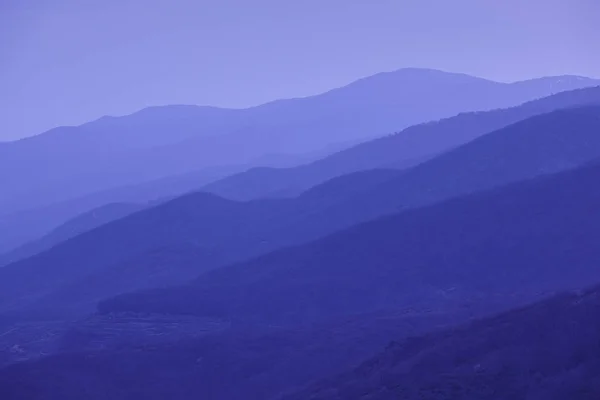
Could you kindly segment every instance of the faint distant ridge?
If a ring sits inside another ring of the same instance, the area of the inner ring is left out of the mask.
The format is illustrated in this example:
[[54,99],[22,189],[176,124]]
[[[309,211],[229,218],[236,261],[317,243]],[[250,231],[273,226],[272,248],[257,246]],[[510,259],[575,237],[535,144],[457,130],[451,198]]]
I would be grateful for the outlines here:
[[[429,68],[416,68],[410,67],[391,71],[382,72],[355,80],[346,85],[326,91],[320,94],[302,97],[279,99],[255,106],[244,108],[227,108],[203,105],[178,104],[146,107],[130,114],[118,116],[106,115],[78,126],[58,127],[37,135],[12,141],[0,141],[0,145],[15,142],[26,140],[48,133],[56,134],[57,130],[74,127],[105,128],[107,127],[121,129],[120,123],[132,124],[128,127],[135,127],[138,123],[140,128],[151,123],[160,125],[194,123],[199,118],[208,118],[215,126],[232,116],[231,112],[246,113],[261,112],[293,103],[329,99],[355,91],[367,90],[371,92],[376,88],[388,90],[394,90],[398,89],[409,90],[414,88],[404,86],[408,84],[416,85],[442,85],[453,86],[481,84],[519,87],[542,92],[553,90],[539,95],[546,96],[561,91],[594,86],[600,86],[600,79],[576,75],[566,75],[548,76],[511,82],[501,82],[462,73],[452,72]],[[182,135],[172,128],[172,136],[166,141],[175,141],[189,135]],[[190,136],[195,136],[204,132],[190,130]],[[146,140],[152,140],[152,136],[138,136]],[[141,134],[144,132],[129,132],[135,134]]]
[[536,93],[547,91],[550,94],[556,94],[565,91],[582,88],[600,86],[600,80],[582,76],[572,75],[562,75],[560,76],[555,76],[538,78],[515,82],[511,85],[520,86],[524,90],[529,92],[532,96]]
[[518,81],[511,83],[517,85],[523,84],[534,85],[551,85],[558,88],[563,87],[569,87],[581,85],[581,87],[585,87],[589,86],[600,85],[600,79],[597,79],[584,76],[576,75],[565,75],[549,76]]
[[25,244],[13,250],[6,254],[0,254],[0,267],[49,249],[55,245],[105,224],[141,210],[145,207],[144,205],[129,203],[110,203],[79,215],[72,219],[67,221],[42,238]]

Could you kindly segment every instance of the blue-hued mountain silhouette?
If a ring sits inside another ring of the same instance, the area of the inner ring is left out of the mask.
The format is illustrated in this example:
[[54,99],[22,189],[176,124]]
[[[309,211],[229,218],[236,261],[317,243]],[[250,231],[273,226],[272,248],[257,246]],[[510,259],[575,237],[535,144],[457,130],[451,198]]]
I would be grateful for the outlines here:
[[[600,390],[597,384],[598,365],[599,301],[598,289],[575,291],[520,309],[434,333],[420,334],[461,316],[521,305],[559,290],[577,289],[599,281],[596,206],[600,198],[596,183],[600,174],[600,160],[572,170],[536,178],[373,221],[299,247],[282,250],[253,261],[219,269],[178,290],[160,290],[118,298],[102,304],[100,309],[112,313],[80,321],[61,340],[60,354],[0,369],[0,390],[9,397],[22,396],[32,399],[166,397],[182,400],[203,392],[219,399],[279,399],[282,391],[295,391],[299,386],[357,364],[355,360],[394,337],[398,340],[357,368],[290,394],[285,399],[352,399],[367,395],[374,399],[413,398],[472,398],[595,399]],[[293,324],[293,328],[254,328],[241,324],[235,328],[238,319]],[[145,310],[166,312],[171,315],[114,313],[120,306],[130,311],[141,306]],[[324,325],[297,326],[301,321],[325,319]],[[210,318],[176,315],[181,313],[213,316]],[[355,315],[366,308],[380,312]]]
[[5,214],[48,204],[119,186],[129,185],[209,167],[246,164],[269,153],[306,153],[316,151],[330,144],[370,138],[388,134],[414,124],[451,116],[463,111],[486,110],[515,105],[559,91],[597,85],[597,81],[585,78],[556,77],[510,84],[505,84],[468,76],[431,70],[405,69],[394,72],[379,74],[317,96],[279,101],[248,109],[236,110],[188,106],[153,107],[125,117],[108,117],[77,127],[57,128],[37,136],[1,144],[0,149],[0,186],[4,189],[0,201],[0,213]]
[[[502,84],[462,75],[430,70],[407,69],[368,78],[318,96],[275,102],[245,110],[226,110],[208,107],[182,106],[153,107],[125,117],[108,117],[77,127],[58,128],[37,136],[14,142],[0,143],[0,185],[4,188],[0,200],[0,254],[41,237],[72,217],[111,202],[146,202],[185,193],[231,174],[253,167],[291,167],[321,158],[355,142],[391,133],[412,124],[449,117],[460,112],[517,105],[525,101],[566,90],[600,84],[592,79],[573,77],[553,77],[510,84]],[[245,199],[269,196],[289,196],[339,175],[372,168],[404,168],[423,161],[482,133],[501,127],[497,124],[466,132],[463,139],[458,131],[446,138],[422,136],[418,129],[406,132],[405,139],[398,137],[389,143],[383,141],[295,170],[256,170],[203,189],[231,199]],[[418,149],[411,142],[416,134],[423,138]],[[537,113],[553,110],[551,102]],[[504,123],[517,122],[508,118]]]
[[[252,169],[245,173],[238,174],[206,186],[202,190],[217,194],[223,197],[240,200],[265,197],[290,197],[331,178],[356,171],[378,168],[405,169],[425,161],[455,146],[528,117],[561,108],[587,104],[596,104],[600,102],[600,88],[587,88],[579,90],[564,92],[508,109],[476,113],[464,113],[454,117],[409,128],[397,134],[366,142],[297,168],[268,168]],[[126,186],[90,194],[86,196],[22,212],[0,217],[0,252],[5,252],[21,244],[38,239],[65,221],[107,203],[122,202],[144,203],[169,198],[199,189],[205,183],[242,170],[244,166],[211,168],[134,185]],[[284,157],[271,156],[260,160],[262,164],[284,166],[291,161],[289,155]],[[318,159],[324,153],[315,153],[307,156]],[[301,163],[300,158],[290,162]],[[337,147],[330,147],[327,151],[332,151]]]
[[292,197],[311,187],[337,176],[357,171],[378,168],[388,168],[405,169],[423,162],[433,157],[485,134],[533,116],[562,108],[586,104],[600,104],[600,87],[595,87],[565,92],[526,103],[512,108],[495,110],[487,112],[467,113],[438,121],[421,124],[410,127],[396,134],[386,136],[360,144],[305,165],[289,168],[256,168],[218,180],[205,186],[203,190],[228,198],[238,200],[246,200],[268,197]]
[[[142,204],[160,202],[189,192],[196,191],[205,184],[231,174],[246,170],[249,165],[231,165],[219,167],[206,168],[185,173],[173,175],[140,183],[116,187],[87,194],[83,196],[0,216],[0,253],[6,253],[30,242],[38,240],[67,221],[77,216],[111,203],[133,202]],[[263,157],[250,164],[277,167],[288,167],[302,164],[321,157],[338,148],[338,144],[318,152],[304,155],[270,154]]]
[[[242,111],[180,106],[148,109],[124,118],[105,118],[80,128],[59,130],[30,142],[0,143],[0,165],[9,190],[0,203],[24,207],[16,213],[0,209],[0,234],[10,222],[15,229],[5,237],[32,234],[32,227],[48,233],[5,256],[11,261],[0,269],[0,398],[38,400],[192,399],[199,396],[217,400],[370,399],[596,399],[599,394],[600,289],[587,286],[599,282],[600,190],[600,87],[561,91],[593,82],[581,77],[553,77],[509,85],[439,71],[410,69],[375,76],[313,98],[280,101]],[[522,96],[532,99],[540,92],[561,93],[494,111],[463,112],[449,119],[430,118],[456,108],[485,107]],[[431,121],[383,137],[378,130],[419,118]],[[9,175],[25,166],[37,167],[26,184]],[[249,171],[215,183],[215,179],[259,165],[280,166]],[[311,148],[323,148],[317,161]]]
[[90,310],[98,299],[131,290],[182,283],[207,270],[260,255],[284,247],[308,242],[359,223],[412,208],[579,166],[600,157],[600,109],[596,106],[560,110],[531,118],[481,137],[465,145],[406,171],[375,170],[337,178],[311,190],[294,199],[279,199],[238,202],[203,193],[190,194],[102,226],[62,243],[47,251],[0,269],[1,310],[37,309],[47,314],[51,312],[81,313]]
[[600,229],[597,214],[592,212],[600,198],[600,190],[592,187],[600,175],[600,162],[554,175],[549,175],[369,222],[304,245],[280,250],[258,258],[206,273],[187,286],[122,295],[100,303],[101,312],[127,311],[198,315],[207,317],[234,318],[280,324],[321,321],[362,313],[383,312],[401,309],[434,309],[451,311],[467,307],[515,306],[541,295],[563,290],[580,288],[600,279],[600,251],[595,241]]

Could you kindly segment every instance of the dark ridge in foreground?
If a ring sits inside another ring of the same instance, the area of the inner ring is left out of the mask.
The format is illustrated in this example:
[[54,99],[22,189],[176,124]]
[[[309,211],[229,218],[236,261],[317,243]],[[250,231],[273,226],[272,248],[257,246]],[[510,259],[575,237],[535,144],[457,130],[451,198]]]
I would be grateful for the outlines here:
[[[17,347],[13,346],[8,349],[9,356],[29,360],[0,369],[0,391],[3,400],[124,400],[160,399],[185,400],[199,398],[217,400],[261,400],[270,399],[292,388],[300,388],[323,377],[341,373],[379,351],[394,338],[420,334],[449,324],[456,315],[441,313],[398,313],[392,315],[359,316],[321,325],[298,327],[290,329],[238,325],[192,317],[124,314],[92,317],[78,323],[55,338],[44,337],[41,331],[56,333],[51,324],[36,324],[22,328],[33,339]],[[0,367],[2,363],[2,346],[6,338],[0,336]],[[35,351],[53,355],[41,358]]]
[[537,304],[438,333],[408,339],[393,343],[381,354],[364,363],[355,370],[312,386],[294,395],[284,396],[284,400],[443,400],[507,400],[597,400],[600,395],[600,287],[581,293],[564,294]]

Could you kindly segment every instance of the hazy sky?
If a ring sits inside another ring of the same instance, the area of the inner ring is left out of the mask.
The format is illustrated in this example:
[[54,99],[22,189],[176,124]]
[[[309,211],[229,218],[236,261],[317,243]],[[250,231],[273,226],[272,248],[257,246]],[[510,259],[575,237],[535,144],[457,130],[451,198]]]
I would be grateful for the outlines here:
[[600,77],[600,29],[594,26],[600,19],[600,0],[149,0],[0,0],[0,141],[33,134],[58,125],[78,124],[106,114],[122,115],[150,105],[188,103],[235,107],[254,105],[274,99],[315,94],[374,73],[406,67],[427,67],[472,74],[498,80],[510,81],[551,74],[576,74]]

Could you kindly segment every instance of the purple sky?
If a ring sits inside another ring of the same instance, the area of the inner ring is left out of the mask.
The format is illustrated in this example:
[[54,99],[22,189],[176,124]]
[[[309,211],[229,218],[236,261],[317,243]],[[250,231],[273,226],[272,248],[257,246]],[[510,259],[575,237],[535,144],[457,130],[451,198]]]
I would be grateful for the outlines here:
[[237,107],[250,106],[278,98],[315,94],[370,74],[405,67],[427,67],[472,74],[498,80],[509,81],[554,74],[575,74],[600,77],[600,29],[594,26],[600,19],[600,0],[180,0],[0,0],[0,141],[38,133],[58,125],[82,123],[105,114],[122,115],[150,105],[185,103]]

